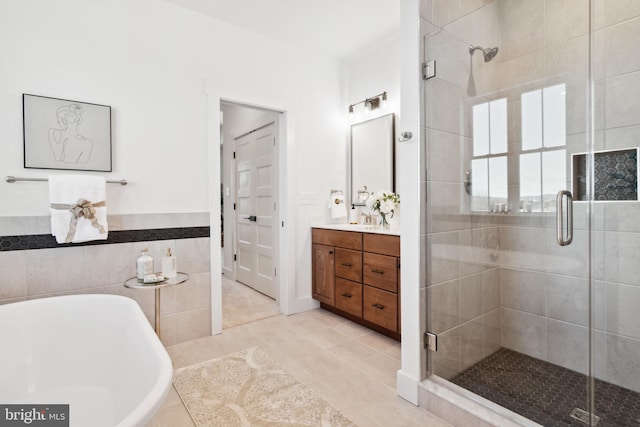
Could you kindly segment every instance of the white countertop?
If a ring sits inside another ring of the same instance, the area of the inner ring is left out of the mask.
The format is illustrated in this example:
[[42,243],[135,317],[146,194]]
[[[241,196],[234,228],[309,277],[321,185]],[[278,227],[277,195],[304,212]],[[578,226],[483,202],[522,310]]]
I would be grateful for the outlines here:
[[378,226],[359,224],[316,224],[311,226],[314,228],[318,228],[334,230],[348,231],[381,234],[400,236],[400,230],[392,230],[384,228]]

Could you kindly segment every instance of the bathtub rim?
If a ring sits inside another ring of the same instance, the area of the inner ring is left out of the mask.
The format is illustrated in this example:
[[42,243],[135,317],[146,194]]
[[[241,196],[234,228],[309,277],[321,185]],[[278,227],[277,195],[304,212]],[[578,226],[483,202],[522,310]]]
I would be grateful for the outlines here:
[[50,296],[0,305],[0,312],[18,309],[19,306],[27,305],[32,306],[44,305],[64,300],[67,302],[74,299],[79,302],[94,300],[110,300],[126,306],[131,312],[135,320],[140,326],[144,339],[151,347],[152,352],[158,356],[159,362],[159,368],[149,391],[135,408],[119,421],[115,427],[145,426],[145,424],[151,421],[164,402],[172,386],[173,370],[173,365],[169,355],[137,302],[131,298],[123,295],[105,294],[79,294],[56,296]]

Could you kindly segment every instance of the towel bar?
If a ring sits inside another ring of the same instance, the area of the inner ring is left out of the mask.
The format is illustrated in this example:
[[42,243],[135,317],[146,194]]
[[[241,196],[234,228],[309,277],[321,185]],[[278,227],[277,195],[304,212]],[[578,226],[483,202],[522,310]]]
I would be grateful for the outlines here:
[[[14,183],[17,181],[31,181],[46,182],[49,180],[46,178],[20,178],[12,176],[6,176],[5,181],[9,183]],[[113,184],[119,184],[125,187],[128,183],[128,181],[124,179],[120,180],[106,180],[106,183]]]

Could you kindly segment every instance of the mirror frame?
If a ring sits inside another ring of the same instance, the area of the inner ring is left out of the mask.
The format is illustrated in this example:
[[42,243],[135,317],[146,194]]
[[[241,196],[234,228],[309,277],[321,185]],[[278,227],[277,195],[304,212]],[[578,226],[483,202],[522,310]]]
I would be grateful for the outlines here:
[[[360,122],[351,124],[350,129],[349,158],[349,170],[348,175],[349,187],[349,203],[358,206],[363,206],[366,204],[355,201],[355,196],[357,189],[353,188],[354,184],[353,175],[354,163],[360,160],[354,158],[354,127],[359,127],[368,124],[372,122],[381,120],[388,124],[389,133],[385,134],[380,138],[384,143],[384,148],[388,150],[389,155],[388,166],[390,173],[390,182],[383,188],[395,192],[395,113],[389,113]],[[384,189],[382,188],[368,188],[369,192]],[[376,147],[371,149],[375,151]]]

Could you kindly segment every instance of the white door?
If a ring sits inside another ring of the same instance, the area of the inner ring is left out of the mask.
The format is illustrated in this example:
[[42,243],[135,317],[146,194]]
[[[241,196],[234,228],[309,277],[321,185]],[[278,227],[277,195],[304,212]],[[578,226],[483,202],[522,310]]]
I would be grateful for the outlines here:
[[237,204],[236,214],[237,234],[236,248],[237,252],[236,280],[243,283],[272,298],[277,299],[277,284],[275,278],[274,245],[276,228],[274,222],[276,218],[276,191],[277,187],[275,161],[277,129],[275,122],[236,138]]

